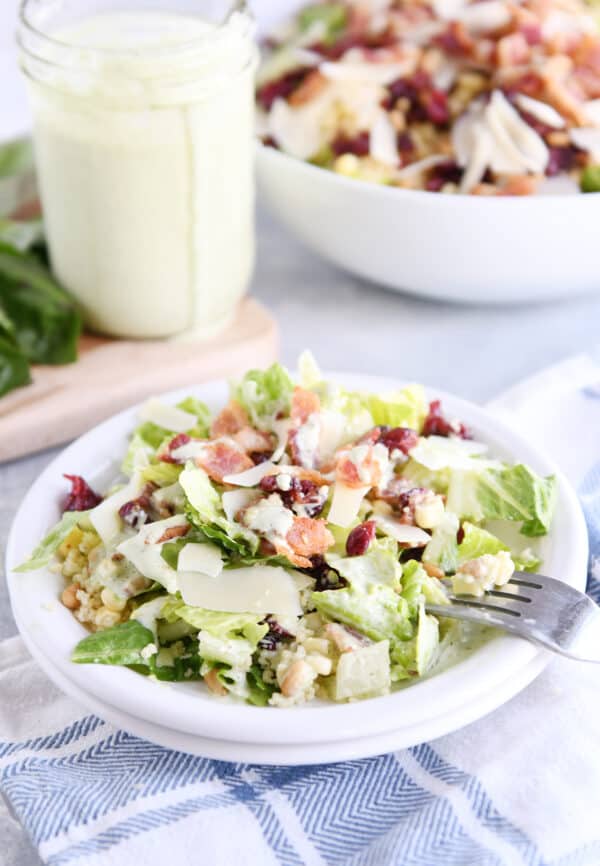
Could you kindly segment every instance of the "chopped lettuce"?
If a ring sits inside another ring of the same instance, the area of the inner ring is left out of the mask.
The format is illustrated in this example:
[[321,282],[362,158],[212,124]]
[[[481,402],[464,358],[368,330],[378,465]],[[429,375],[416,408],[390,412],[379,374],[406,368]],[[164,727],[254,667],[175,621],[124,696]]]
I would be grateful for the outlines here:
[[436,578],[429,576],[421,564],[415,560],[411,560],[404,565],[402,576],[402,597],[408,602],[410,618],[416,620],[421,606],[425,602],[438,605],[448,605],[449,601],[443,586]]
[[338,662],[334,685],[334,699],[338,701],[378,696],[388,693],[391,685],[389,650],[389,643],[386,639],[374,644],[342,654]]
[[434,662],[437,655],[439,644],[439,627],[438,620],[434,617],[426,613],[424,603],[419,608],[419,614],[416,641],[416,662],[417,672],[419,676],[423,676],[428,670]]
[[370,394],[363,395],[364,406],[369,410],[376,425],[386,425],[392,427],[407,427],[420,432],[428,412],[428,406],[422,386],[418,385],[410,385],[391,394],[379,396]]
[[433,530],[431,540],[426,546],[423,553],[423,561],[428,562],[437,566],[446,573],[452,573],[456,571],[458,560],[458,553],[457,534],[459,527],[459,519],[452,513],[446,512],[440,524]]
[[286,369],[279,363],[275,363],[265,371],[254,370],[249,371],[240,382],[231,385],[231,397],[241,404],[248,414],[253,424],[258,427],[264,426],[265,422],[269,422],[280,413],[289,414],[294,385],[290,376]]
[[398,555],[397,542],[391,538],[381,538],[371,543],[366,554],[361,556],[345,557],[341,558],[335,555],[330,555],[326,557],[328,564],[333,568],[355,588],[367,592],[371,586],[378,584],[384,584],[394,589],[399,587],[402,574],[402,568],[398,561]]
[[83,529],[91,530],[92,526],[88,519],[89,511],[76,512],[64,512],[61,519],[35,548],[28,559],[13,571],[20,573],[37,570],[47,565],[55,554],[58,548],[71,532],[75,526],[79,526]]
[[344,3],[334,3],[315,3],[304,7],[298,14],[298,24],[302,32],[306,32],[316,25],[321,25],[323,29],[323,43],[332,44],[344,30],[348,21],[348,9]]
[[480,527],[468,522],[464,522],[462,527],[464,535],[462,540],[458,547],[458,565],[479,557],[485,554],[495,554],[502,550],[506,551],[510,549],[501,540],[491,533]]
[[162,488],[169,487],[176,483],[183,468],[179,465],[165,462],[161,462],[140,468],[140,473],[144,481],[155,484]]
[[226,550],[241,557],[250,558],[256,554],[259,542],[258,536],[235,522],[227,520],[222,511],[221,497],[205,471],[189,463],[179,477],[179,482],[186,496],[185,513],[192,524],[203,532],[206,537],[214,541]]
[[267,624],[263,622],[261,616],[254,614],[217,612],[189,606],[175,598],[171,598],[165,605],[162,612],[163,618],[170,622],[182,619],[196,629],[209,632],[216,637],[227,639],[241,637],[246,638],[255,648],[259,641],[265,636],[269,629]]
[[247,673],[246,680],[248,691],[247,701],[251,704],[263,707],[267,705],[271,696],[275,689],[273,684],[265,682],[260,666],[257,664],[253,664]]
[[412,635],[413,629],[409,617],[408,605],[391,586],[380,583],[369,585],[368,591],[351,585],[345,588],[312,593],[311,598],[318,612],[327,618],[349,625],[375,641],[390,639],[402,640]]
[[520,533],[526,536],[547,535],[555,508],[557,495],[557,485],[555,476],[541,477],[522,464],[502,469],[487,469],[480,473],[459,471],[452,473],[448,491],[447,509],[463,518],[478,521],[485,519],[500,519],[522,523]]

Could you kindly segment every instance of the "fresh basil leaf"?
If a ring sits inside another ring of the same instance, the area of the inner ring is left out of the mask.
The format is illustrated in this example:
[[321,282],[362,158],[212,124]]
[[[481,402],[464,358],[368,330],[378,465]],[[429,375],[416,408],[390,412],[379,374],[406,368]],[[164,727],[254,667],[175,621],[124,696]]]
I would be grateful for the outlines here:
[[80,664],[136,665],[144,667],[149,667],[147,660],[142,656],[142,650],[154,641],[153,633],[134,619],[105,630],[90,634],[77,644],[72,654],[71,661]]
[[14,389],[30,383],[31,379],[29,364],[26,358],[15,344],[13,340],[0,333],[0,397]]
[[61,287],[57,284],[47,268],[32,253],[18,254],[6,247],[0,247],[0,302],[15,328],[15,338],[22,352],[32,363],[60,364],[75,361],[77,357],[77,344],[81,329],[81,320],[73,302]]

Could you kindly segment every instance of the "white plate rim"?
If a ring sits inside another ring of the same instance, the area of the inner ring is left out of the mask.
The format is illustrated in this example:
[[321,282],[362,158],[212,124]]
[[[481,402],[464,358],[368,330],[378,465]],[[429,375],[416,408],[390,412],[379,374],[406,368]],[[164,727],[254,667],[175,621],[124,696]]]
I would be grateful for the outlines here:
[[[91,444],[131,426],[135,411],[135,406],[114,416],[80,438],[55,458],[29,490],[15,518],[7,547],[7,574],[13,610],[23,632],[60,674],[85,693],[139,719],[186,734],[238,742],[268,745],[295,745],[323,743],[323,731],[334,731],[337,742],[400,732],[409,719],[425,728],[428,722],[458,710],[465,704],[464,683],[477,687],[469,689],[469,696],[484,695],[511,676],[515,677],[515,694],[522,686],[517,685],[516,673],[536,660],[539,673],[546,661],[545,653],[523,641],[508,636],[495,639],[472,656],[437,677],[413,685],[410,689],[384,698],[347,705],[320,706],[271,710],[217,701],[213,697],[199,701],[199,695],[177,694],[175,700],[156,700],[159,690],[173,689],[171,685],[153,683],[124,669],[72,665],[64,648],[58,650],[56,642],[35,617],[44,616],[41,607],[32,620],[19,583],[32,575],[15,575],[11,570],[34,539],[23,545],[19,538],[22,529],[27,526],[27,515],[40,491],[56,489],[61,471],[83,471],[76,463]],[[502,424],[488,411],[435,389],[428,389],[429,396],[443,399],[449,410],[483,432],[486,439],[504,443],[504,450],[519,455],[541,472],[557,471],[552,463],[538,453],[519,434]],[[568,482],[558,473],[561,507],[571,523],[570,556],[563,561],[569,582],[584,588],[587,562],[587,531],[578,501]],[[382,391],[400,385],[397,380],[348,374],[329,374],[331,378],[351,387]],[[163,395],[166,400],[175,400],[183,394],[194,393],[214,404],[218,394],[225,397],[225,383],[215,382]],[[58,612],[65,626],[76,621],[61,606]],[[435,711],[423,712],[423,705],[435,706]],[[512,695],[503,695],[497,706]]]

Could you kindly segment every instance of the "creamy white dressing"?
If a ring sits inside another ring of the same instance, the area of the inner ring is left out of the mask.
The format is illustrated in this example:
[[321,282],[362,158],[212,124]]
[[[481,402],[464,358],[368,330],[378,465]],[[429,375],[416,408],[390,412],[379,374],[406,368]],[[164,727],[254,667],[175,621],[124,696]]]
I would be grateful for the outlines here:
[[251,506],[244,512],[244,524],[250,529],[263,534],[268,538],[279,539],[285,539],[293,524],[294,516],[291,511],[284,506],[280,496],[275,493]]
[[35,36],[25,25],[22,29],[23,65],[29,80],[34,117],[37,167],[53,267],[58,279],[78,298],[89,326],[116,336],[159,337],[191,331],[208,336],[228,323],[248,283],[254,260],[252,152],[254,51],[248,19],[237,12],[219,27],[197,17],[151,11],[105,13],[59,29],[42,28],[49,36],[60,39],[60,44]]

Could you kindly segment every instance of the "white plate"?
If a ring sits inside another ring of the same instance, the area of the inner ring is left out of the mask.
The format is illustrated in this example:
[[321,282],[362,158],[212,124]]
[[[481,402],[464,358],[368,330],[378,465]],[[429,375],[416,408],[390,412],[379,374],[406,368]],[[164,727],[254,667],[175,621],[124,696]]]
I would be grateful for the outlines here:
[[[275,752],[274,762],[304,762],[373,754],[390,748],[409,745],[446,733],[485,714],[515,694],[542,669],[548,657],[528,643],[509,636],[496,638],[454,667],[390,696],[347,705],[318,704],[286,709],[257,708],[214,698],[200,684],[161,684],[120,668],[73,665],[69,653],[86,631],[58,601],[63,579],[47,570],[23,575],[10,573],[59,515],[59,503],[66,493],[62,473],[79,473],[93,482],[100,478],[106,481],[116,460],[125,450],[126,437],[136,423],[134,408],[115,416],[76,441],[53,461],[29,491],[15,518],[7,549],[7,569],[12,606],[20,629],[35,657],[44,659],[44,667],[60,687],[66,682],[102,716],[117,713],[125,726],[166,744],[160,729],[169,731],[182,749],[191,750],[190,736],[201,754],[214,754],[220,743],[236,744],[236,759],[265,761]],[[577,498],[565,480],[559,476],[559,504],[554,528],[542,545],[546,571],[582,589],[586,585],[587,533]],[[462,400],[431,391],[431,397],[442,397],[448,414],[465,421],[501,457],[522,460],[546,475],[557,469],[519,435],[502,425],[488,412]],[[346,386],[380,392],[398,386],[397,382],[362,376],[334,376]],[[225,383],[212,383],[192,390],[215,409],[224,404],[228,392]],[[164,398],[174,402],[183,392],[176,392]],[[209,739],[211,746],[193,738]]]

